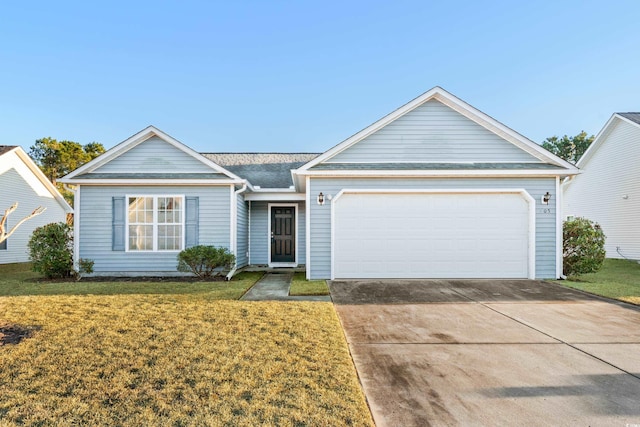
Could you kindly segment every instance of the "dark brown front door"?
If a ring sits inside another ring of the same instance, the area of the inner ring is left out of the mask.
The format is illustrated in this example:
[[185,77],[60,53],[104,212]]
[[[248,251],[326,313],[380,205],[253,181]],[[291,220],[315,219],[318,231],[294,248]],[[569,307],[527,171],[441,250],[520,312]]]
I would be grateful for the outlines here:
[[276,263],[295,263],[295,207],[271,207],[271,262]]

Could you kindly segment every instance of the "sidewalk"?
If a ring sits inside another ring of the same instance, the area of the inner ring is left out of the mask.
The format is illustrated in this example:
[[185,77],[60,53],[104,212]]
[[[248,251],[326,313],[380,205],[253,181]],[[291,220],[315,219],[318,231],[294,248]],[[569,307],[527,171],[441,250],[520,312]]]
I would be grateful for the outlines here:
[[264,277],[255,284],[246,294],[242,296],[241,300],[250,301],[322,301],[331,302],[330,296],[289,296],[289,290],[294,273],[267,273]]

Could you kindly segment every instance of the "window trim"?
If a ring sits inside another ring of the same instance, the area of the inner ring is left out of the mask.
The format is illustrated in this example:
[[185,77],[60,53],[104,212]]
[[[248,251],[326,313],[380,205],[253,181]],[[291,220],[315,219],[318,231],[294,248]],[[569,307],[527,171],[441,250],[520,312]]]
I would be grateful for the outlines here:
[[0,251],[8,251],[8,238],[1,242],[0,243]]
[[[136,253],[178,253],[185,249],[186,239],[185,233],[186,207],[186,196],[177,194],[127,194],[125,197],[125,252]],[[130,198],[153,198],[153,222],[148,225],[152,225],[152,239],[153,249],[149,250],[131,250],[129,246],[129,202]],[[172,223],[181,226],[181,232],[180,249],[172,249],[168,250],[158,249],[158,229],[159,225],[166,225],[168,223],[158,224],[158,198],[177,198],[181,199],[182,208],[181,213],[181,223]]]

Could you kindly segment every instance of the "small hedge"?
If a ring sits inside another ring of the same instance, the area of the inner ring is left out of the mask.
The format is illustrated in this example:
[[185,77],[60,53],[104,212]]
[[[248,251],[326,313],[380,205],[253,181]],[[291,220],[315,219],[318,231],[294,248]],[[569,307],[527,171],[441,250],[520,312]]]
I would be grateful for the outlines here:
[[178,255],[178,264],[177,269],[181,272],[190,272],[201,278],[205,279],[213,277],[220,273],[221,269],[229,270],[235,265],[235,256],[229,252],[228,248],[220,247],[199,245],[181,251]]
[[585,218],[578,217],[572,220],[563,222],[563,255],[564,275],[571,276],[597,272],[602,267],[605,257],[606,252],[604,246],[606,238],[602,229],[599,225]]

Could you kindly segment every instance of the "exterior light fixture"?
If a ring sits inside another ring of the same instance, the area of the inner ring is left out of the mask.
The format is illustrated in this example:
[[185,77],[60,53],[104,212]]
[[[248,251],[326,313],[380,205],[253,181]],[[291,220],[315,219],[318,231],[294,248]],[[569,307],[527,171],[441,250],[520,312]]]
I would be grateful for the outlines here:
[[548,205],[551,197],[551,195],[548,191],[542,196],[541,200],[542,204],[547,205]]
[[317,197],[317,201],[318,205],[324,205],[325,201],[325,197],[323,193],[321,192],[320,192]]

